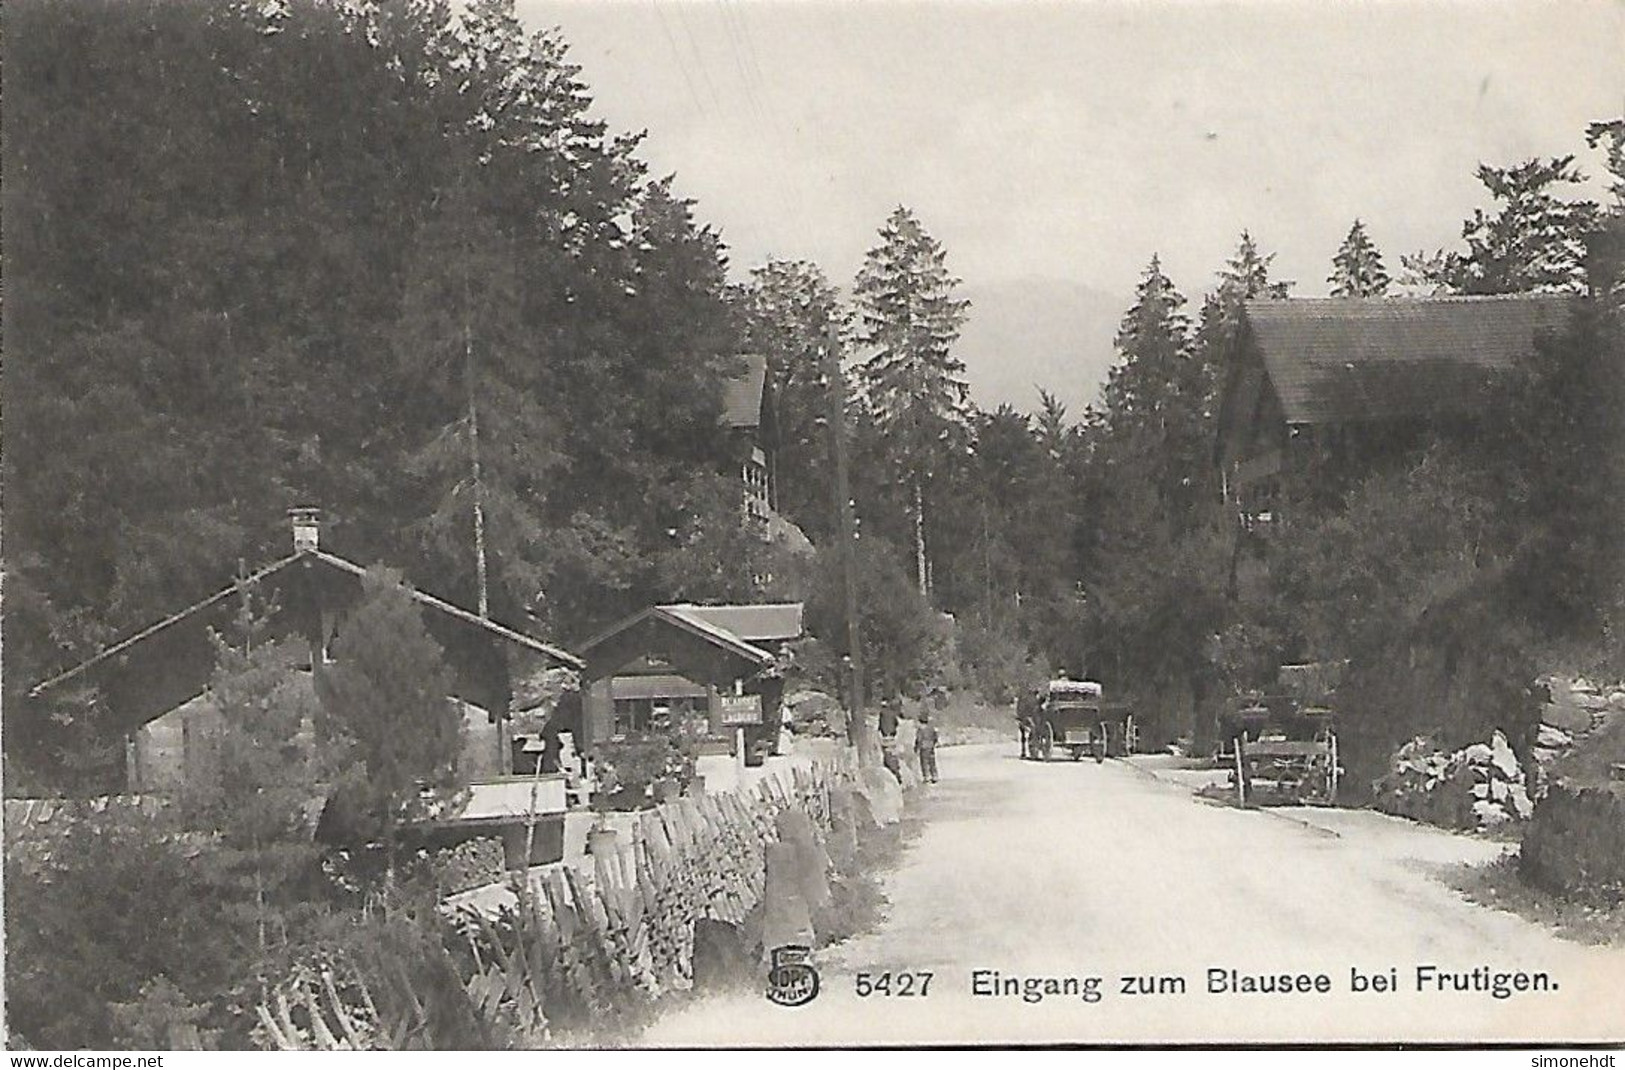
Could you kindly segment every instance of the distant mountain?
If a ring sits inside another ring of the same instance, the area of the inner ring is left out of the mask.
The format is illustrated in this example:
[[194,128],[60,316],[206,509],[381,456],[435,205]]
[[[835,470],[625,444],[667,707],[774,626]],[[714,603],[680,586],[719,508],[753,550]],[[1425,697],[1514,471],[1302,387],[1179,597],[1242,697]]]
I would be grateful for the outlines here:
[[966,364],[973,400],[986,410],[1007,402],[1022,412],[1037,411],[1039,386],[1061,398],[1074,420],[1096,396],[1115,358],[1113,340],[1121,318],[1132,302],[1132,295],[1113,295],[1077,282],[1043,277],[963,285],[961,292],[972,303],[957,351]]

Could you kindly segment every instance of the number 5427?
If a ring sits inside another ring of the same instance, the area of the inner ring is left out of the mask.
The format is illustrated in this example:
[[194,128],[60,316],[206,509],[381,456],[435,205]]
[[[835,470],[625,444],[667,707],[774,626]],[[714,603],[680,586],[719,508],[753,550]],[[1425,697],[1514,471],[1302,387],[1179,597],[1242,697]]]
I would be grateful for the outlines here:
[[855,993],[860,999],[875,996],[898,997],[926,997],[934,974],[929,971],[860,971],[855,976]]

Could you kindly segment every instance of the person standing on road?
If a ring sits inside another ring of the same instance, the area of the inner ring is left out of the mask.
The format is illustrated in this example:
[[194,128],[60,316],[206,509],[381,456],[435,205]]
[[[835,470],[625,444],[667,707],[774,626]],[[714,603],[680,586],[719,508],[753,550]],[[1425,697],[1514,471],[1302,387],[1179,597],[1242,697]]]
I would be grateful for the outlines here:
[[939,779],[935,754],[938,740],[937,729],[930,721],[929,714],[922,712],[919,717],[915,740],[915,748],[919,761],[922,777],[925,781],[935,783]]

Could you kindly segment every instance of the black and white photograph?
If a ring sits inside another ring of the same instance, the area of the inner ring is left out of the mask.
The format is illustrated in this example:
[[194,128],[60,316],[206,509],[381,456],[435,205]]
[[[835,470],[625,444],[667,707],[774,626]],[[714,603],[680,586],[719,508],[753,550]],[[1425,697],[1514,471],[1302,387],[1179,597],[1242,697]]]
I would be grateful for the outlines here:
[[1619,0],[7,0],[0,18],[0,679],[4,865],[1,1042],[12,1065],[157,1070],[207,1052],[751,1049],[1094,1049],[1089,1057],[1426,1048],[1534,1067],[1612,1066],[1625,1047],[1625,9]]

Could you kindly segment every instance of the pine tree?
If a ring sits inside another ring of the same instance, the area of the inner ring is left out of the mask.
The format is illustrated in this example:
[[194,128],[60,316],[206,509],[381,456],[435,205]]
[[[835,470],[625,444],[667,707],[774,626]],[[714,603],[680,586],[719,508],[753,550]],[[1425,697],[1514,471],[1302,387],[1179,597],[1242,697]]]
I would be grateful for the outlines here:
[[1462,235],[1468,245],[1465,252],[1420,253],[1401,258],[1413,284],[1463,294],[1499,294],[1582,290],[1585,282],[1585,240],[1599,222],[1599,207],[1589,200],[1563,200],[1557,191],[1581,185],[1586,180],[1571,156],[1529,160],[1511,167],[1478,166],[1477,175],[1499,207],[1493,215],[1480,208],[1463,224]]
[[861,384],[897,477],[907,490],[917,584],[922,593],[930,589],[930,561],[926,543],[928,490],[933,478],[960,454],[968,441],[968,392],[964,364],[952,354],[970,303],[953,296],[960,282],[946,268],[946,254],[909,209],[899,205],[880,230],[880,243],[868,251],[854,289],[860,319],[858,342],[873,351],[860,367]]
[[1275,258],[1275,254],[1262,255],[1249,231],[1243,229],[1237,250],[1219,276],[1219,294],[1226,302],[1236,302],[1261,298],[1280,299],[1286,298],[1294,283],[1290,281],[1275,281],[1270,278],[1269,269]]
[[1173,401],[1187,376],[1189,319],[1181,310],[1186,301],[1162,270],[1159,256],[1153,256],[1136,290],[1135,302],[1122,320],[1114,343],[1124,360],[1111,370],[1103,393],[1106,408],[1119,431],[1148,422],[1156,425],[1159,435],[1164,431]]
[[1357,218],[1333,259],[1333,272],[1328,278],[1332,297],[1370,297],[1383,296],[1387,291],[1391,279],[1383,264],[1381,254],[1366,232],[1363,222]]
[[[1103,395],[1109,432],[1127,458],[1147,468],[1133,475],[1154,485],[1175,529],[1183,528],[1203,485],[1207,458],[1203,445],[1208,439],[1207,379],[1203,368],[1192,352],[1189,319],[1182,310],[1186,301],[1162,270],[1159,257],[1153,256],[1137,289],[1135,303],[1124,316],[1115,342],[1123,360],[1111,371]],[[1248,244],[1255,259],[1246,270],[1262,267]]]
[[327,671],[321,700],[326,714],[323,734],[351,745],[360,773],[347,784],[378,823],[385,850],[386,878],[392,876],[397,833],[401,824],[423,815],[422,788],[449,789],[457,784],[462,719],[448,697],[452,687],[441,649],[426,630],[421,613],[397,572],[377,565],[363,575],[361,600],[342,626],[336,645],[337,664]]

